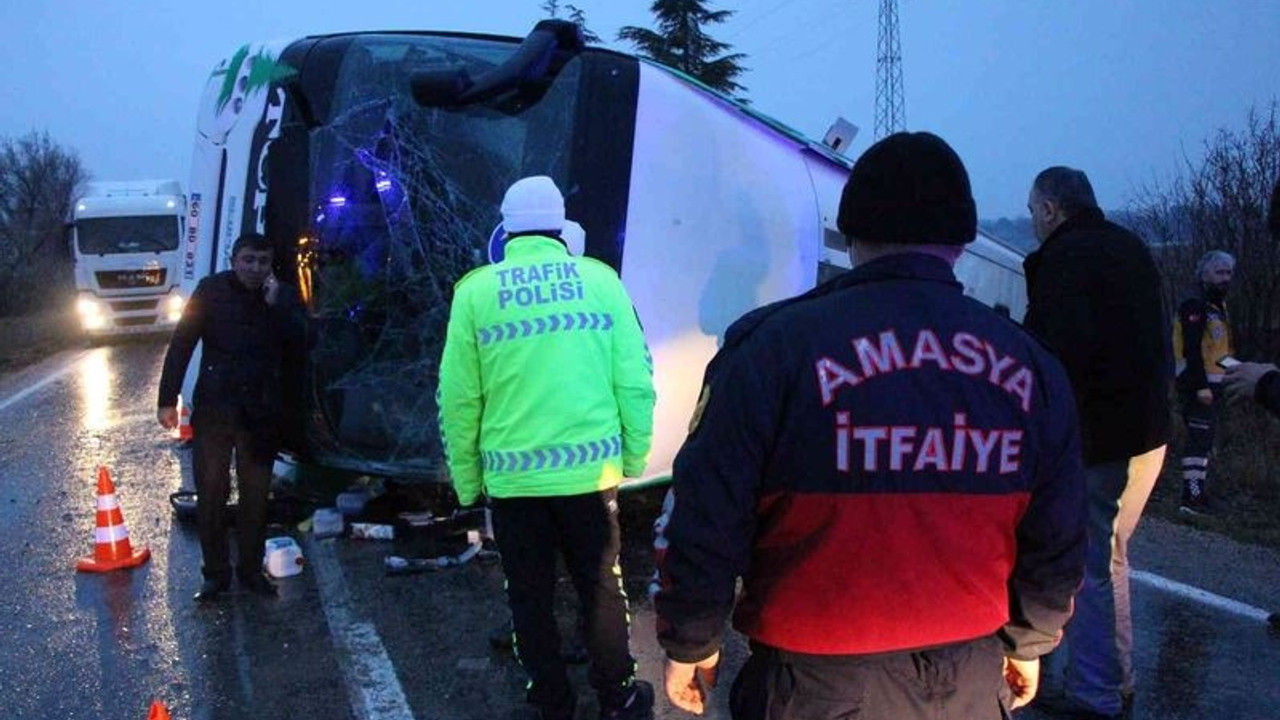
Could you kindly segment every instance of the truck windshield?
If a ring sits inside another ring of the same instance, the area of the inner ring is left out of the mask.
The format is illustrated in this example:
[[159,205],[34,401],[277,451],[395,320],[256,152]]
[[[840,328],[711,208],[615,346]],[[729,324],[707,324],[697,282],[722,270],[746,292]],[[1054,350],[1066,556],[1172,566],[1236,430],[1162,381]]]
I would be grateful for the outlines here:
[[297,261],[304,296],[308,299],[315,333],[310,351],[308,445],[329,463],[421,476],[437,473],[443,458],[436,425],[434,386],[454,282],[490,257],[490,239],[500,221],[499,206],[506,187],[523,176],[550,175],[564,191],[568,213],[607,249],[595,254],[611,263],[608,239],[620,237],[625,217],[637,81],[636,61],[609,53],[584,53],[565,60],[552,78],[462,106],[422,107],[412,98],[410,78],[418,71],[462,68],[477,79],[511,55],[516,44],[479,38],[369,35],[347,41],[334,67],[322,124],[308,130],[309,186],[305,190],[307,218],[299,232],[305,239]]
[[177,249],[180,231],[178,217],[171,215],[135,216],[89,218],[76,220],[75,230],[79,252],[83,255],[98,255],[172,251]]

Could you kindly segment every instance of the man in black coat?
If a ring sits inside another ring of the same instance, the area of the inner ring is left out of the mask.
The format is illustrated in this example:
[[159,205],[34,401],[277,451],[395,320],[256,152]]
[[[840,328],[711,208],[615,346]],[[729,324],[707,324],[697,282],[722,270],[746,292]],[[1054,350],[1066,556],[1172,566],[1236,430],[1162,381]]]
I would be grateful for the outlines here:
[[195,598],[199,603],[214,600],[229,587],[232,572],[226,536],[225,504],[230,492],[230,467],[234,451],[239,496],[237,517],[238,559],[237,575],[242,587],[259,595],[274,596],[277,590],[261,572],[266,529],[268,495],[281,428],[281,377],[283,348],[296,329],[279,283],[271,272],[274,250],[265,236],[249,233],[238,238],[232,248],[232,269],[206,277],[197,285],[171,338],[160,382],[157,418],[169,430],[178,425],[177,398],[197,341],[204,343],[193,403],[193,458],[204,581]]
[[1025,262],[1029,306],[1024,324],[1059,356],[1068,371],[1079,411],[1088,498],[1089,547],[1084,584],[1076,598],[1076,613],[1065,629],[1067,660],[1064,683],[1068,705],[1100,717],[1120,716],[1133,691],[1131,664],[1132,629],[1129,611],[1127,545],[1161,469],[1170,430],[1169,397],[1172,361],[1159,273],[1147,248],[1137,236],[1104,218],[1085,173],[1071,168],[1053,166],[1037,175],[1028,200],[1035,232],[1042,244]]

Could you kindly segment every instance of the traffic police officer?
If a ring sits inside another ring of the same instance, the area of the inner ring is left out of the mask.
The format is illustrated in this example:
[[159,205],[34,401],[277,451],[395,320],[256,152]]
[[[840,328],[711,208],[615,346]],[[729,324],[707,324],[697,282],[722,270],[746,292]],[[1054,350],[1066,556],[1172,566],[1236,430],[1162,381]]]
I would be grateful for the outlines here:
[[735,681],[730,701],[734,719],[995,717],[1001,694],[1016,708],[1035,696],[1040,656],[1054,647],[1082,575],[1085,545],[1082,473],[1075,405],[1065,372],[1049,352],[1013,323],[965,295],[951,268],[976,231],[976,213],[964,164],[944,141],[929,133],[897,133],[872,146],[855,164],[840,200],[839,227],[850,243],[855,269],[804,295],[754,311],[733,324],[709,370],[693,428],[674,464],[674,505],[667,527],[656,602],[659,641],[667,652],[666,692],[675,705],[698,714],[706,707],[707,675],[717,663],[726,619],[735,604],[735,582],[742,577],[733,624],[750,639],[752,654]]
[[563,556],[585,614],[591,678],[604,718],[648,718],[652,712],[653,687],[634,678],[635,662],[629,653],[626,599],[621,583],[617,488],[622,478],[640,476],[650,449],[654,400],[651,359],[635,311],[615,270],[595,259],[571,256],[559,236],[565,224],[564,200],[551,178],[535,175],[510,186],[502,203],[503,226],[508,236],[503,261],[473,270],[456,284],[439,378],[441,428],[454,487],[462,505],[476,504],[483,492],[490,498],[515,632],[515,650],[531,681],[526,697],[545,718],[573,718],[576,701],[567,679],[553,607],[557,551]]

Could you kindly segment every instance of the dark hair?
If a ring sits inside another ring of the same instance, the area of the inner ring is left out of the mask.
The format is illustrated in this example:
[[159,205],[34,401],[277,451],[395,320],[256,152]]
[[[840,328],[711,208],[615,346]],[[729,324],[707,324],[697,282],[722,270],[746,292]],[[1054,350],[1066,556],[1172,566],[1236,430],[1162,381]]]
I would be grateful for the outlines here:
[[273,251],[274,247],[268,238],[258,233],[244,233],[237,238],[232,247],[231,257],[234,259],[241,251],[247,249],[255,251]]
[[1066,215],[1070,216],[1081,210],[1098,208],[1098,204],[1093,189],[1087,176],[1083,171],[1063,166],[1055,166],[1043,170],[1036,176],[1033,187],[1043,197],[1056,203]]

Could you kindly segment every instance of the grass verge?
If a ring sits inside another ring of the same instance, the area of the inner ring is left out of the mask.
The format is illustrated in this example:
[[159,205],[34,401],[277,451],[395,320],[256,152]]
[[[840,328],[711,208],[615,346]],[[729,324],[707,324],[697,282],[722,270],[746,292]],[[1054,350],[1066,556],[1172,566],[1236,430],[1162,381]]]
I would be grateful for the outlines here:
[[38,361],[60,350],[85,343],[73,310],[59,310],[0,318],[0,373],[8,373]]

